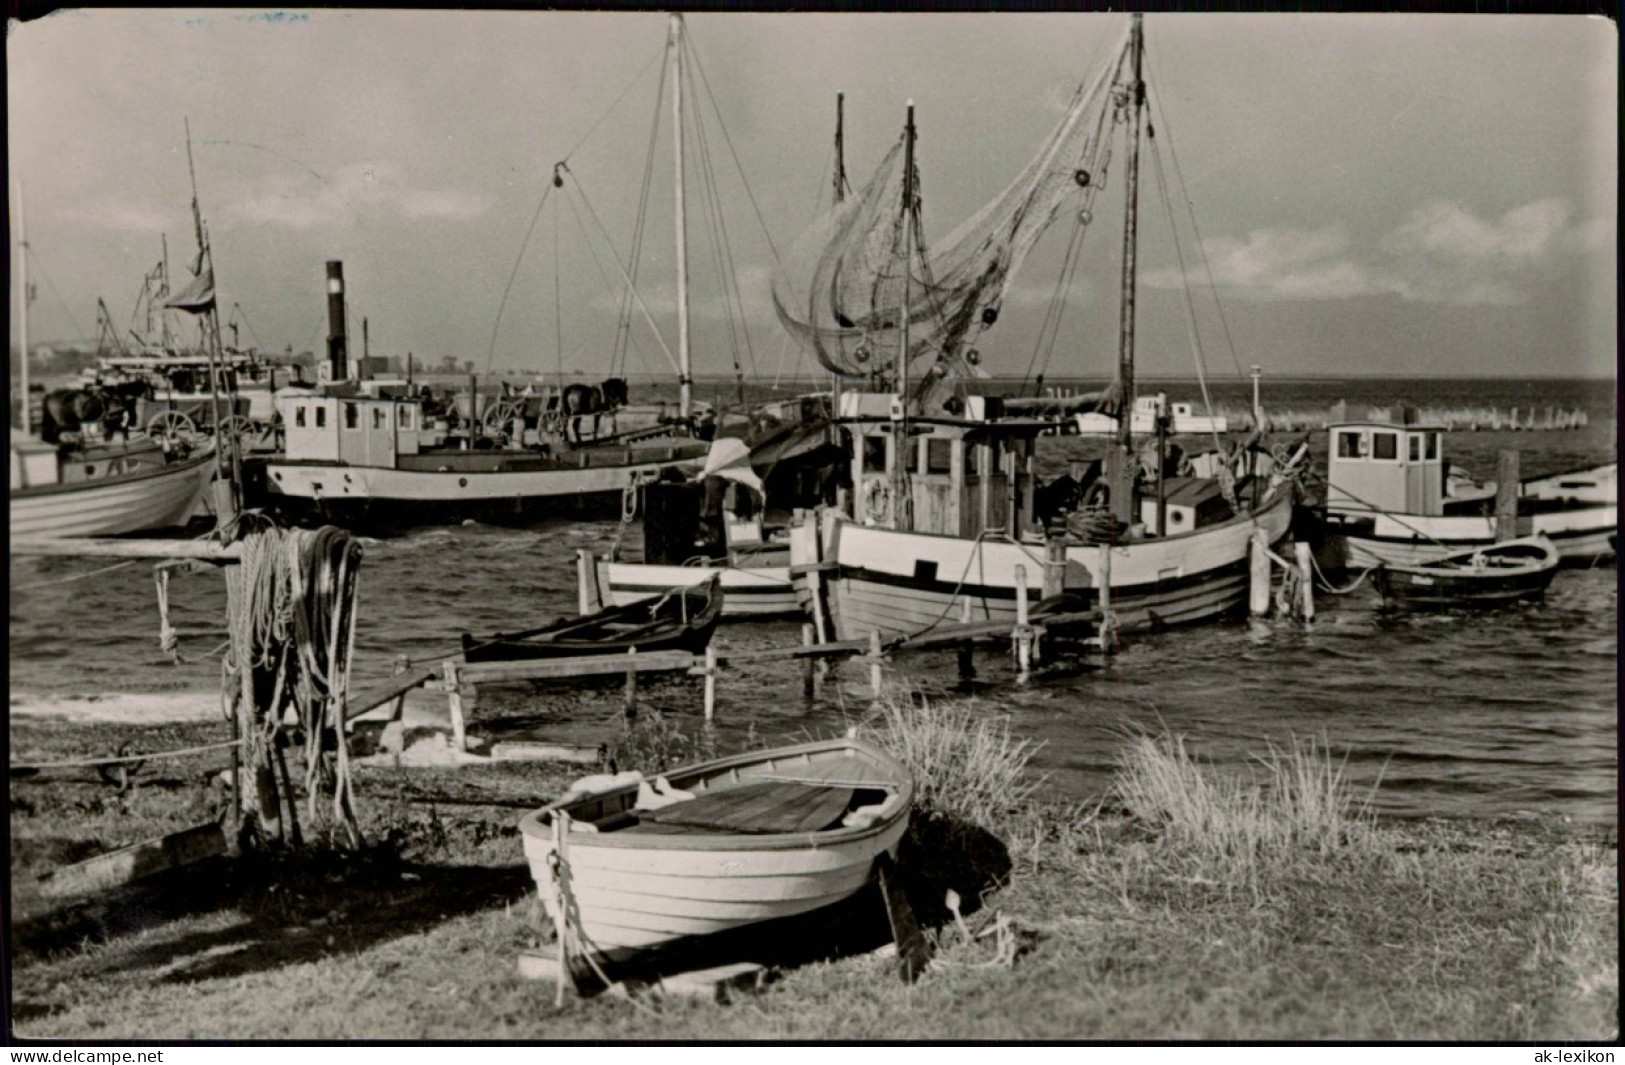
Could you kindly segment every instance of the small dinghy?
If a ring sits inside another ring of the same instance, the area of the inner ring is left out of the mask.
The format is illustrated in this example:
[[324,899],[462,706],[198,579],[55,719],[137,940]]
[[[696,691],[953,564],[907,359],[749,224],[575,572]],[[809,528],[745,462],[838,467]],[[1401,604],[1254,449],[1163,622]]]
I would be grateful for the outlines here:
[[1373,580],[1387,605],[1401,609],[1438,609],[1491,607],[1543,595],[1556,573],[1560,555],[1554,544],[1541,534],[1445,555],[1419,564],[1386,563],[1373,570]]
[[718,579],[701,585],[673,589],[662,596],[584,616],[561,619],[546,626],[524,632],[500,633],[484,639],[462,634],[464,657],[470,663],[676,650],[703,653],[722,614],[723,595]]
[[871,881],[877,857],[894,857],[907,825],[915,785],[909,771],[882,750],[848,737],[738,755],[681,769],[649,782],[636,772],[585,778],[557,801],[524,817],[519,824],[525,853],[547,912],[558,923],[561,894],[575,952],[615,962],[760,922],[803,915],[847,900]]

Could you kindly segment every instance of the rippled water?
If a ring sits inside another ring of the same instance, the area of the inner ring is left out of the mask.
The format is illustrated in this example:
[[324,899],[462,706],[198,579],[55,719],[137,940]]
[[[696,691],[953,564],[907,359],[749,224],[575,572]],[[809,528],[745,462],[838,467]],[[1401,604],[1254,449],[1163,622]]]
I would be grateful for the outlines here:
[[[1314,624],[1239,621],[1139,639],[1113,658],[1063,666],[1018,685],[1008,655],[983,650],[969,695],[987,714],[1007,717],[1016,732],[1044,742],[1035,762],[1059,787],[1084,797],[1103,790],[1126,730],[1165,727],[1183,733],[1199,754],[1236,766],[1297,737],[1325,738],[1360,786],[1379,782],[1375,805],[1391,815],[1504,816],[1527,812],[1599,823],[1615,821],[1617,806],[1617,571],[1610,566],[1560,571],[1545,601],[1483,615],[1385,616],[1368,584],[1347,597],[1320,596]],[[611,522],[522,531],[477,526],[426,530],[365,546],[356,662],[358,683],[383,678],[401,653],[421,662],[454,647],[459,633],[533,625],[575,609],[574,551],[607,549],[617,531]],[[75,581],[106,562],[62,559],[14,559],[11,576],[10,675],[13,695],[217,690],[219,661],[205,656],[214,640],[187,640],[187,663],[176,667],[159,651],[151,569],[145,562]],[[812,704],[801,701],[798,666],[784,665],[726,672],[719,686],[719,738],[730,745],[829,732],[864,716],[868,703],[867,670],[849,662],[832,670]],[[1527,476],[1612,458],[1612,423],[1596,421],[1582,433],[1456,434],[1449,441],[1451,459],[1490,474],[1498,447],[1520,447]],[[185,627],[219,626],[224,615],[224,585],[217,574],[177,577],[170,588],[174,622]],[[604,738],[604,717],[568,721],[546,712],[560,697],[526,689],[481,701],[483,714],[532,716],[567,736]],[[799,622],[726,624],[716,637],[719,648],[781,646],[800,641]],[[895,672],[930,689],[955,685],[952,653],[900,656]],[[646,701],[699,722],[698,686],[678,680],[648,687]],[[1069,457],[1077,441],[1046,441],[1052,462]]]

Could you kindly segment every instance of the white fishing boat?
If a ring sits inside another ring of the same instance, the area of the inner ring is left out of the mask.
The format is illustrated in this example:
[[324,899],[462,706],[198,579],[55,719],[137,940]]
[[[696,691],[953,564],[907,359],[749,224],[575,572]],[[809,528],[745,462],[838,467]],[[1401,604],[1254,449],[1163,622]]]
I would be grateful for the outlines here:
[[128,441],[64,447],[45,443],[13,430],[11,437],[9,509],[10,536],[64,537],[107,536],[184,526],[202,501],[215,472],[216,458],[213,442],[207,440],[187,451],[166,450],[153,440],[137,436]]
[[[919,233],[919,194],[914,182],[912,105],[905,133],[865,189],[810,232],[774,283],[779,319],[833,371],[881,386],[840,396],[839,418],[851,438],[852,508],[847,514],[828,510],[792,541],[792,572],[808,574],[810,608],[841,639],[914,634],[946,622],[1015,619],[1019,597],[1073,596],[1073,609],[1109,612],[1123,630],[1197,623],[1238,611],[1246,601],[1249,544],[1260,530],[1271,544],[1284,537],[1292,517],[1293,475],[1308,453],[1306,444],[1288,458],[1242,446],[1186,467],[1167,444],[1168,419],[1154,418],[1154,446],[1136,451],[1133,419],[1115,415],[1133,409],[1138,160],[1144,117],[1141,19],[1135,16],[1124,44],[1094,80],[1079,87],[1066,114],[1036,158],[994,202],[929,253]],[[975,339],[996,322],[1012,274],[1040,234],[1058,217],[1073,219],[1075,241],[1089,224],[1117,132],[1127,144],[1120,343],[1115,383],[1102,391],[1071,397],[1004,398],[970,393],[964,382],[979,375]],[[1112,414],[1116,436],[1103,461],[1066,483],[1041,484],[1035,475],[1035,443],[1039,437],[1094,413]]]
[[34,435],[33,406],[28,377],[28,310],[31,294],[27,280],[28,254],[20,180],[15,217],[19,224],[17,279],[22,364],[18,427],[11,430],[8,490],[10,536],[62,537],[106,536],[184,526],[201,500],[216,469],[213,445],[206,441],[197,446],[178,439],[153,439],[139,433],[112,440],[107,435],[100,398],[75,389],[46,394],[40,436]]
[[[1382,564],[1416,565],[1453,553],[1487,547],[1497,540],[1494,485],[1463,487],[1461,480],[1448,479],[1443,444],[1447,429],[1437,423],[1345,422],[1329,427],[1326,526],[1333,553],[1352,569]],[[1617,528],[1617,466],[1609,465],[1521,482],[1515,536],[1541,535],[1552,541],[1565,563],[1586,562],[1615,555]]]
[[556,434],[532,443],[486,437],[473,417],[454,427],[434,396],[407,382],[365,379],[346,352],[342,265],[329,262],[329,364],[321,368],[326,381],[308,389],[283,389],[274,400],[283,427],[283,453],[252,465],[248,484],[258,500],[296,520],[328,522],[351,528],[391,530],[472,520],[497,524],[531,524],[550,519],[618,511],[627,492],[670,467],[699,466],[710,446],[706,441],[668,438],[611,445]]
[[[684,483],[654,482],[641,486],[639,506],[644,518],[642,561],[623,560],[616,549],[599,557],[584,549],[577,554],[580,611],[586,613],[608,605],[622,606],[662,595],[674,587],[696,587],[716,579],[725,594],[723,616],[728,618],[796,615],[802,610],[790,573],[789,541],[769,539],[763,522],[763,483],[750,466],[751,450],[738,438],[717,439],[693,480]],[[749,506],[727,507],[728,497],[748,492]],[[623,535],[636,514],[623,513]]]
[[[1165,395],[1141,396],[1136,399],[1131,428],[1134,434],[1143,436],[1156,433],[1158,418],[1165,417],[1170,420],[1166,431],[1178,435],[1199,435],[1228,432],[1228,419],[1223,416],[1202,415],[1195,413],[1193,404],[1186,402],[1167,402]],[[1114,415],[1098,412],[1079,414],[1076,418],[1076,431],[1082,435],[1116,435],[1119,431],[1119,419]]]
[[890,755],[862,741],[842,738],[743,754],[681,769],[649,782],[636,773],[580,780],[564,797],[522,818],[519,826],[525,854],[546,910],[576,940],[571,949],[610,962],[762,922],[810,913],[850,898],[872,880],[877,858],[895,855],[907,825],[914,792],[913,776]]

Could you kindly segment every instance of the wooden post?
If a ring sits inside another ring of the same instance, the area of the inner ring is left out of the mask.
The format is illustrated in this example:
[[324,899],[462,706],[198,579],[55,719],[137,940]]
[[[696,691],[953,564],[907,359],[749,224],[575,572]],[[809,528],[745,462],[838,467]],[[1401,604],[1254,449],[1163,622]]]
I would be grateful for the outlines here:
[[1263,528],[1255,528],[1251,537],[1250,558],[1249,614],[1257,618],[1266,616],[1269,609],[1271,574],[1267,535]]
[[583,615],[593,614],[603,609],[602,595],[597,576],[596,560],[590,549],[577,549],[576,554],[578,574],[578,612]]
[[1295,556],[1300,578],[1300,615],[1303,621],[1312,622],[1315,614],[1312,560],[1312,548],[1307,542],[1294,543]]
[[[804,699],[809,701],[814,698],[815,690],[814,657],[810,654],[803,657],[802,664],[803,693]],[[809,649],[816,645],[816,636],[814,626],[810,623],[801,625],[803,646]]]
[[718,668],[718,653],[715,646],[708,645],[705,652],[704,679],[704,719],[707,724],[713,722],[716,697],[716,688]]
[[1495,508],[1495,540],[1501,542],[1517,538],[1517,510],[1520,457],[1518,450],[1504,449],[1498,452],[1497,483]]
[[877,697],[882,693],[882,665],[883,661],[881,637],[878,630],[871,630],[869,651],[871,686],[873,695]]
[[1110,653],[1116,649],[1118,625],[1111,599],[1111,543],[1104,542],[1099,545],[1099,579],[1098,598],[1101,614],[1100,639],[1102,652]]
[[[968,681],[974,677],[973,647],[968,641],[959,646],[957,653],[958,676],[961,680]],[[960,601],[961,605],[961,623],[969,627],[972,621],[972,604],[969,596],[963,596]]]
[[[447,659],[443,665],[445,686],[447,690],[451,724],[453,748],[459,752],[466,750],[466,733],[465,724],[464,687],[461,682],[458,664],[453,660]],[[473,685],[467,685],[467,693],[471,698],[474,694]]]
[[1065,533],[1060,530],[1052,530],[1046,538],[1045,547],[1045,561],[1043,573],[1042,598],[1049,598],[1063,593],[1066,561],[1066,546]]
[[804,524],[805,533],[812,542],[813,567],[805,573],[816,636],[821,643],[833,638],[825,611],[821,565],[823,561],[823,539],[821,533],[820,516],[814,509],[806,513]]
[[637,652],[635,647],[629,647],[627,653],[627,662],[632,668],[627,668],[625,683],[624,710],[626,718],[630,721],[636,717],[636,703],[638,687],[638,673],[634,663]]
[[1027,674],[1031,665],[1031,628],[1029,620],[1026,580],[1026,567],[1018,565],[1015,570],[1017,621],[1012,637],[1020,674]]

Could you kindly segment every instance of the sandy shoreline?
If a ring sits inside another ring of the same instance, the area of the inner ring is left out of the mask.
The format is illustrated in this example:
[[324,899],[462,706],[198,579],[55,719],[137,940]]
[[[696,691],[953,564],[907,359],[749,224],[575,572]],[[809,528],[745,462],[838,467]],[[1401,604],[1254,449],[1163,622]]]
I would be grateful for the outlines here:
[[[179,692],[86,694],[43,692],[13,692],[9,699],[9,712],[14,717],[54,717],[77,723],[105,723],[147,725],[174,723],[192,723],[223,720],[222,697],[218,690],[199,689]],[[407,694],[404,718],[408,727],[429,726],[445,722],[449,715],[445,697],[435,692],[415,691]],[[361,720],[388,718],[391,708],[388,704],[362,716]]]

